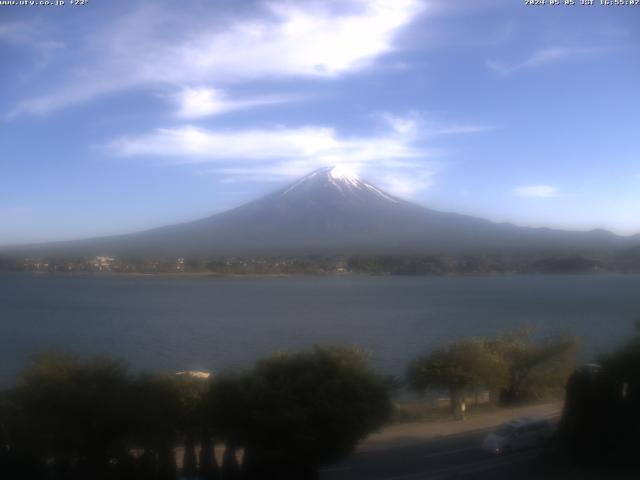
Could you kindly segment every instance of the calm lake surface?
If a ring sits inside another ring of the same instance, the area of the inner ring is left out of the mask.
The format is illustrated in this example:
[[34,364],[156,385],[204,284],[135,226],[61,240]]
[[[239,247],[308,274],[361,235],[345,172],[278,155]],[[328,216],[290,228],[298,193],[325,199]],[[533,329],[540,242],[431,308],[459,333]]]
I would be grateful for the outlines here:
[[445,342],[461,337],[493,335],[527,325],[537,327],[539,335],[570,333],[583,337],[585,360],[617,346],[634,333],[634,323],[640,316],[640,275],[463,277],[303,277],[263,278],[193,278],[0,274],[0,383],[10,382],[34,352],[50,349],[67,349],[83,354],[105,353],[126,359],[134,368],[173,371],[192,369],[216,371],[250,366],[255,359],[275,351],[307,348],[315,343],[354,344],[371,350],[376,368],[400,375],[412,357]]

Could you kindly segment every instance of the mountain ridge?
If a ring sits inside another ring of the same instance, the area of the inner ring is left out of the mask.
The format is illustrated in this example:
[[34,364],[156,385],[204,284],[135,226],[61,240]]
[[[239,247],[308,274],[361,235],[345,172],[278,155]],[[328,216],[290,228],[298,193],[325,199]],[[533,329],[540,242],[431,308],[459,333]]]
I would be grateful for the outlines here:
[[599,229],[582,232],[517,226],[509,223],[497,223],[468,215],[437,211],[401,199],[338,167],[326,167],[314,171],[283,188],[229,210],[197,220],[124,235],[14,247],[8,250],[29,254],[40,252],[54,255],[173,256],[279,255],[372,253],[377,254],[434,254],[606,252],[614,252],[637,246],[640,242],[640,236],[624,237]]

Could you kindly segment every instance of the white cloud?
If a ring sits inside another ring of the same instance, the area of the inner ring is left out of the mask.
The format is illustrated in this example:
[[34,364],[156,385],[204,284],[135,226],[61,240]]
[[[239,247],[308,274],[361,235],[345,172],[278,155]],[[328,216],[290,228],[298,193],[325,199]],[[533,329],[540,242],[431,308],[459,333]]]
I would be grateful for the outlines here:
[[383,176],[379,181],[382,188],[399,197],[404,198],[409,198],[413,196],[418,192],[426,190],[433,186],[435,172],[433,168],[423,168],[414,170],[410,175],[402,172],[392,172]]
[[339,135],[334,128],[323,126],[309,126],[297,128],[278,127],[265,129],[221,130],[204,129],[192,125],[173,128],[158,129],[148,134],[117,138],[105,147],[121,157],[143,157],[172,164],[196,164],[200,166],[198,173],[216,175],[222,182],[252,181],[265,182],[298,178],[321,166],[338,165],[374,181],[389,191],[401,197],[411,197],[433,185],[438,165],[433,158],[435,152],[415,144],[419,139],[412,128],[404,128],[405,122],[399,117],[394,117],[403,128],[392,128],[381,134],[369,136],[347,137]]
[[487,128],[440,126],[431,121],[426,129],[418,114],[412,113],[403,116],[386,113],[373,115],[385,121],[388,130],[364,136],[343,136],[329,126],[279,127],[234,130],[201,128],[193,125],[157,129],[148,133],[117,138],[105,146],[110,152],[122,157],[142,157],[171,164],[199,164],[199,174],[214,174],[227,182],[244,181],[279,181],[304,175],[316,168],[331,165],[339,165],[359,173],[370,174],[381,186],[402,197],[409,197],[432,186],[438,166],[434,159],[443,152],[424,147],[425,136],[435,133],[455,134],[475,133]]
[[184,89],[174,96],[179,107],[177,113],[179,117],[192,118],[213,115],[233,109],[234,104],[226,99],[227,95],[219,90],[203,87],[189,88]]
[[[78,54],[78,66],[64,83],[73,86],[56,88],[55,93],[24,99],[13,110],[12,115],[45,113],[94,98],[112,92],[134,87],[163,85],[175,88],[178,95],[184,94],[184,85],[214,85],[213,90],[259,79],[293,76],[334,77],[366,67],[383,54],[392,50],[395,35],[423,11],[424,2],[417,0],[346,0],[297,3],[282,1],[267,3],[255,10],[263,15],[222,22],[215,18],[195,18],[187,13],[162,10],[159,6],[147,4],[141,9],[106,25],[103,33],[91,31],[91,37],[76,43],[89,46]],[[220,108],[219,99],[211,97],[206,100],[202,111],[215,111]],[[194,112],[196,108],[186,108],[185,112]],[[96,59],[92,64],[87,58]]]
[[514,194],[525,197],[546,198],[556,197],[559,196],[559,192],[557,188],[549,185],[529,185],[523,186],[516,187],[513,191]]
[[[206,69],[224,70],[230,76],[250,77],[281,74],[319,76],[332,76],[364,66],[372,59],[391,50],[393,38],[397,31],[409,23],[420,11],[422,2],[415,0],[378,0],[368,1],[358,0],[349,2],[325,2],[297,4],[289,3],[271,3],[269,9],[277,21],[248,23],[237,25],[229,31],[200,39],[201,49],[191,49],[195,54],[191,62]],[[350,12],[336,13],[335,8],[341,5],[350,7]]]
[[524,69],[536,68],[552,62],[579,57],[599,51],[600,49],[596,48],[580,47],[573,48],[569,47],[551,47],[536,51],[528,58],[518,63],[514,63],[510,64],[494,60],[489,60],[486,62],[487,66],[498,73],[506,75]]
[[227,93],[219,89],[204,87],[192,87],[183,89],[179,92],[171,96],[172,100],[177,104],[177,116],[185,119],[204,117],[222,114],[230,111],[246,109],[255,107],[280,103],[294,101],[301,97],[291,96],[270,96],[242,99],[231,99]]
[[419,120],[416,114],[412,114],[405,116],[400,116],[387,113],[382,113],[380,116],[396,133],[406,135],[412,135],[416,133],[419,125]]
[[232,130],[209,130],[190,125],[174,128],[158,129],[149,134],[119,138],[110,143],[108,147],[116,153],[124,157],[142,156],[165,157],[171,158],[173,163],[211,163],[235,160],[280,162],[284,160],[295,162],[303,161],[324,164],[368,163],[378,160],[387,161],[398,159],[414,158],[426,155],[425,151],[414,148],[406,137],[394,134],[380,137],[362,138],[340,138],[332,128],[315,126],[296,128],[283,127],[270,129]]

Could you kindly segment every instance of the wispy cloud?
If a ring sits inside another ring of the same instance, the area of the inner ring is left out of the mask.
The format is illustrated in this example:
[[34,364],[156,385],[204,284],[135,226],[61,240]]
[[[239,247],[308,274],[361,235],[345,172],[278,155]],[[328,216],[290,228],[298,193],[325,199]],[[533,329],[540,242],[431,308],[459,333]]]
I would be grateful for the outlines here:
[[27,49],[34,53],[31,57],[31,63],[17,71],[17,81],[22,82],[27,81],[43,71],[49,65],[62,53],[66,52],[66,44],[51,34],[49,26],[40,20],[36,20],[29,23],[23,22],[12,22],[0,23],[0,48],[5,42],[12,50]]
[[560,193],[557,188],[549,185],[528,185],[524,186],[520,186],[513,189],[513,194],[524,197],[543,198],[547,198],[556,197],[560,195]]
[[158,129],[149,134],[119,138],[109,144],[108,148],[117,154],[126,157],[143,156],[170,158],[172,163],[205,163],[226,162],[234,160],[259,161],[298,161],[305,160],[324,164],[369,162],[379,160],[387,160],[419,157],[427,153],[413,147],[410,138],[394,134],[373,137],[347,138],[340,137],[333,128],[321,126],[311,126],[295,128],[280,127],[270,129],[224,130],[209,130],[190,125],[174,128]]
[[63,42],[51,39],[42,39],[43,35],[38,35],[44,27],[41,22],[34,23],[13,22],[0,24],[0,41],[8,42],[14,45],[24,45],[45,51],[62,48],[66,45]]
[[107,94],[113,91],[113,83],[108,81],[96,80],[77,89],[63,89],[56,95],[46,95],[27,99],[20,102],[9,112],[4,116],[9,120],[19,116],[27,114],[38,115],[43,115],[58,109],[78,104],[101,95]]
[[601,50],[600,48],[578,47],[551,47],[536,51],[530,56],[521,62],[513,63],[508,63],[495,60],[488,60],[486,63],[488,67],[497,72],[505,75],[513,73],[520,70],[540,67],[549,63],[586,56]]
[[[178,96],[184,95],[186,85],[213,85],[209,94],[232,85],[264,78],[278,78],[290,76],[319,77],[334,77],[366,67],[383,54],[392,50],[395,35],[423,11],[424,3],[419,0],[346,0],[339,1],[297,3],[280,1],[261,4],[253,17],[233,18],[223,22],[215,18],[205,19],[148,5],[105,27],[108,34],[101,35],[90,32],[101,41],[86,38],[86,50],[79,49],[77,61],[80,68],[70,70],[70,75],[56,93],[22,99],[9,115],[41,114],[89,100],[107,93],[140,86],[173,86]],[[224,111],[218,99],[210,95],[201,111]],[[178,109],[183,113],[192,113],[196,109],[188,107]],[[234,105],[234,101],[227,100],[226,107]],[[169,30],[172,35],[162,35]]]
[[433,186],[435,182],[436,169],[432,166],[431,167],[422,165],[422,168],[414,168],[410,174],[405,172],[391,172],[384,175],[379,179],[379,184],[386,190],[402,198],[409,198],[422,191],[427,190]]
[[496,126],[486,125],[462,124],[444,122],[430,118],[425,118],[425,116],[416,112],[412,112],[406,115],[397,115],[385,112],[376,115],[380,118],[396,132],[399,134],[427,137],[445,135],[459,135],[479,133],[495,130]]
[[415,135],[419,127],[421,121],[418,115],[414,113],[402,116],[385,112],[378,115],[390,128],[398,134],[405,135]]
[[235,99],[231,98],[227,92],[219,89],[199,86],[201,87],[191,87],[183,89],[176,94],[171,95],[170,99],[176,104],[178,117],[186,119],[198,118],[219,115],[227,112],[283,103],[295,101],[301,99],[301,96],[289,95],[277,95]]
[[408,197],[433,185],[440,165],[437,159],[443,151],[425,147],[425,139],[441,130],[448,134],[466,134],[484,130],[479,127],[465,128],[438,125],[432,121],[426,126],[417,112],[404,115],[385,113],[373,116],[386,122],[384,131],[375,130],[369,135],[347,136],[328,126],[311,125],[302,127],[277,126],[269,128],[232,130],[203,128],[193,125],[157,129],[146,134],[118,137],[104,146],[110,153],[127,158],[144,158],[171,164],[198,164],[200,174],[214,174],[226,182],[247,181],[278,181],[303,175],[316,168],[331,165],[341,165],[362,174],[371,174],[379,184],[399,196]]

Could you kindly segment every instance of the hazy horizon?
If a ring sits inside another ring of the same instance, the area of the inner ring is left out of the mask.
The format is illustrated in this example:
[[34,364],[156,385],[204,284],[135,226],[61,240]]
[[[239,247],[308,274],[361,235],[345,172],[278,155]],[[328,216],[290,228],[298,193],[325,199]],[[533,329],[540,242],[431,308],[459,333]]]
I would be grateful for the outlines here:
[[[229,211],[245,204],[238,205],[219,211],[210,213],[204,217],[190,218],[179,220],[172,224],[152,225],[147,228],[141,228],[137,230],[107,233],[103,235],[96,235],[78,238],[64,238],[41,242],[31,242],[20,244],[0,244],[0,247],[4,246],[15,247],[52,243],[72,241],[80,241],[106,237],[125,235],[134,233],[138,233],[159,228],[188,223]],[[283,185],[265,194],[250,200],[247,203],[258,201],[272,193],[288,189],[299,181],[299,179]],[[513,222],[505,222],[493,221],[496,223],[509,223],[516,226],[535,228],[548,228],[555,229],[547,225],[519,225]],[[587,232],[601,229],[596,227],[592,229],[572,229],[568,228],[563,230],[571,232]],[[617,234],[623,237],[632,237],[640,234],[640,232],[629,234]],[[407,201],[426,208],[429,207],[407,199]],[[465,212],[450,212],[442,211],[446,213],[453,213],[465,215]],[[301,178],[307,178],[317,171],[316,170]],[[562,229],[562,226],[557,229]]]
[[204,218],[259,198],[322,166],[339,164],[395,195],[428,208],[525,226],[572,230],[605,229],[621,235],[640,234],[640,164],[640,138],[635,131],[640,92],[630,81],[640,74],[640,31],[636,28],[640,8],[593,5],[527,7],[509,0],[483,0],[464,5],[440,0],[260,2],[168,2],[89,3],[82,7],[2,7],[0,34],[5,85],[0,97],[0,224],[0,246],[87,238],[128,233]]

